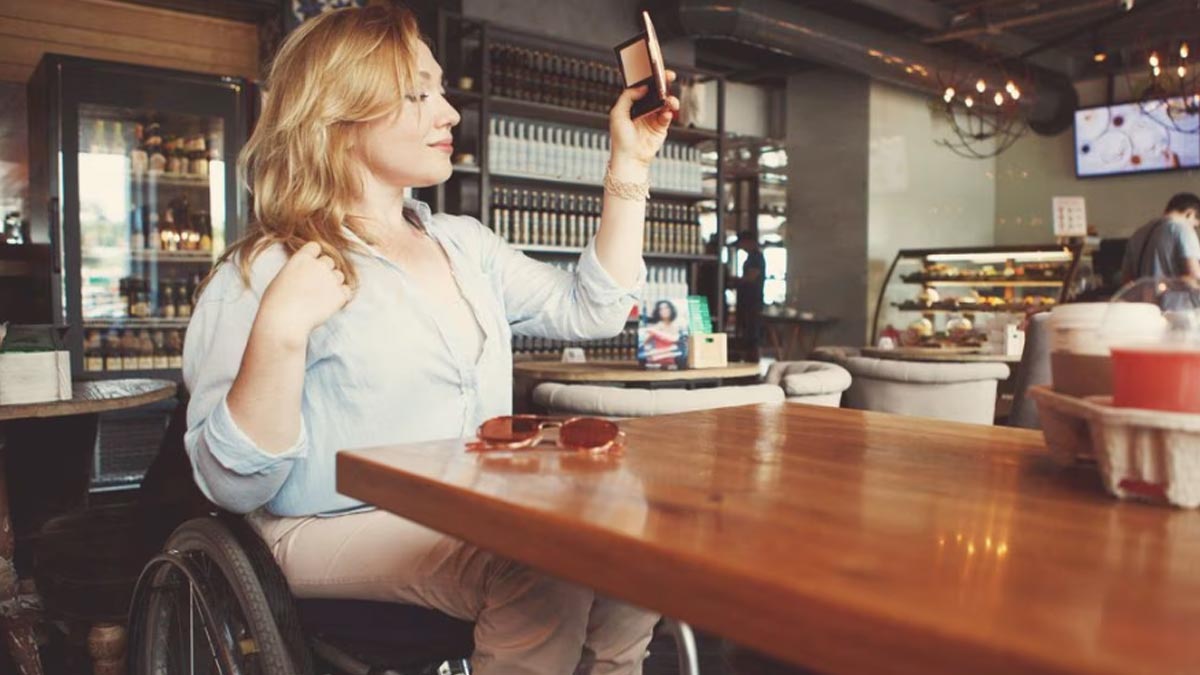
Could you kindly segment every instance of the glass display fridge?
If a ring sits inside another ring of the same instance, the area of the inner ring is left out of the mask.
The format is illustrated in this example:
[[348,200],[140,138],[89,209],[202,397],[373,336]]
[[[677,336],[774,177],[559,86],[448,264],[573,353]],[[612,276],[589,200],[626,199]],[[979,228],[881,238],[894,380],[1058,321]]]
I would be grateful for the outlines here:
[[917,346],[973,345],[986,340],[987,327],[997,321],[1017,323],[1027,312],[1050,308],[1068,299],[1073,289],[1080,258],[1080,246],[1050,244],[1042,246],[995,246],[991,247],[900,250],[893,261],[877,301],[871,343],[877,344],[881,337],[889,336],[898,344]]
[[[65,327],[74,379],[137,377],[181,379],[182,346],[195,290],[227,243],[234,241],[247,218],[248,198],[236,179],[236,158],[247,137],[251,102],[246,81],[239,78],[200,74],[46,54],[29,82],[31,196],[34,240],[51,243],[53,320]],[[140,432],[146,444],[161,420],[161,413]],[[137,444],[126,437],[122,452]],[[95,474],[113,473],[98,464]]]

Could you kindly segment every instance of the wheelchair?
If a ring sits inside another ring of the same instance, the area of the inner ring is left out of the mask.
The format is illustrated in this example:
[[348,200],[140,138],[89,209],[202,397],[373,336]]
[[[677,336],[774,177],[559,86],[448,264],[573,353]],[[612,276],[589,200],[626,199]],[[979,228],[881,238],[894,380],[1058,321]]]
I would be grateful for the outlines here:
[[[185,403],[173,416],[159,455],[143,483],[143,508],[156,521],[147,531],[170,532],[159,552],[145,565],[133,591],[127,626],[127,662],[130,675],[412,675],[457,675],[470,673],[468,658],[473,650],[473,624],[425,608],[388,602],[294,598],[268,546],[242,517],[221,512],[201,495],[192,480],[189,461],[182,445]],[[674,641],[681,675],[697,675],[698,665],[694,637],[686,624],[664,619],[658,632]]]

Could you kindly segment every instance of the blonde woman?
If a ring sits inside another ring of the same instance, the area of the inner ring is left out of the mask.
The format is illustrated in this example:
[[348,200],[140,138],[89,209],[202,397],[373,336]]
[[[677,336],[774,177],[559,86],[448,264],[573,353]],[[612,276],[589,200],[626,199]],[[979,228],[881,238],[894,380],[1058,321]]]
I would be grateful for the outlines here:
[[672,99],[663,111],[630,121],[629,108],[640,92],[625,91],[611,111],[612,146],[600,229],[572,273],[530,260],[469,217],[432,214],[424,204],[404,199],[404,189],[438,184],[451,176],[452,129],[461,119],[442,94],[441,71],[407,10],[374,6],[332,12],[305,23],[285,41],[271,69],[262,117],[241,158],[255,197],[255,226],[225,256],[201,292],[184,347],[184,376],[191,393],[186,441],[198,484],[214,502],[235,512],[250,513],[298,596],[386,600],[427,606],[477,623],[473,666],[479,674],[638,673],[656,615],[611,601],[336,493],[334,455],[338,449],[471,435],[480,421],[511,410],[511,333],[586,340],[619,333],[645,274],[641,251],[649,163],[662,144],[679,101]]

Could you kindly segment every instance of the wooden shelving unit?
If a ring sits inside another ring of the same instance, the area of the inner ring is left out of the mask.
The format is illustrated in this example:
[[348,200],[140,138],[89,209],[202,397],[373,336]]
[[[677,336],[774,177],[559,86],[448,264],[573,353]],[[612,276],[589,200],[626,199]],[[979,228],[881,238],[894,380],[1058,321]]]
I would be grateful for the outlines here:
[[[456,165],[450,181],[418,193],[434,210],[471,215],[490,227],[490,197],[493,184],[539,186],[544,189],[565,188],[574,192],[601,192],[601,185],[538,175],[492,172],[489,167],[488,145],[489,119],[500,116],[589,129],[608,129],[608,114],[494,95],[490,57],[493,45],[501,43],[550,52],[558,55],[616,65],[612,52],[529,32],[515,30],[445,11],[438,13],[436,40],[437,51],[451,87],[446,96],[463,114],[463,122],[456,131],[456,147],[475,156],[473,163]],[[725,189],[722,168],[726,140],[724,115],[725,81],[719,73],[669,64],[682,77],[713,83],[717,90],[717,129],[701,129],[672,126],[668,141],[690,145],[704,143],[718,151],[715,170],[704,172],[715,185],[711,192],[700,193],[651,189],[652,199],[691,204],[699,202],[715,203],[718,242],[724,242]],[[646,254],[647,261],[688,263],[689,290],[695,294],[704,266],[714,267],[708,277],[716,282],[708,291],[716,325],[724,324],[724,283],[718,255]],[[530,255],[551,257],[577,254],[581,250],[573,247],[519,246]],[[469,78],[470,89],[460,87]]]

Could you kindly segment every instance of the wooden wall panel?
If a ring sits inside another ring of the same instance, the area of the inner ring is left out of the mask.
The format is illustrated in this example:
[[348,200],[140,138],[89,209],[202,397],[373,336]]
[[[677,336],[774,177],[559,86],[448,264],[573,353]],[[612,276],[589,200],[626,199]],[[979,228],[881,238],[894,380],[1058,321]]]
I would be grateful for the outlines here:
[[258,40],[256,27],[252,24],[105,0],[0,0],[0,80],[25,82],[43,53],[51,52],[208,73],[256,77],[258,70]]

